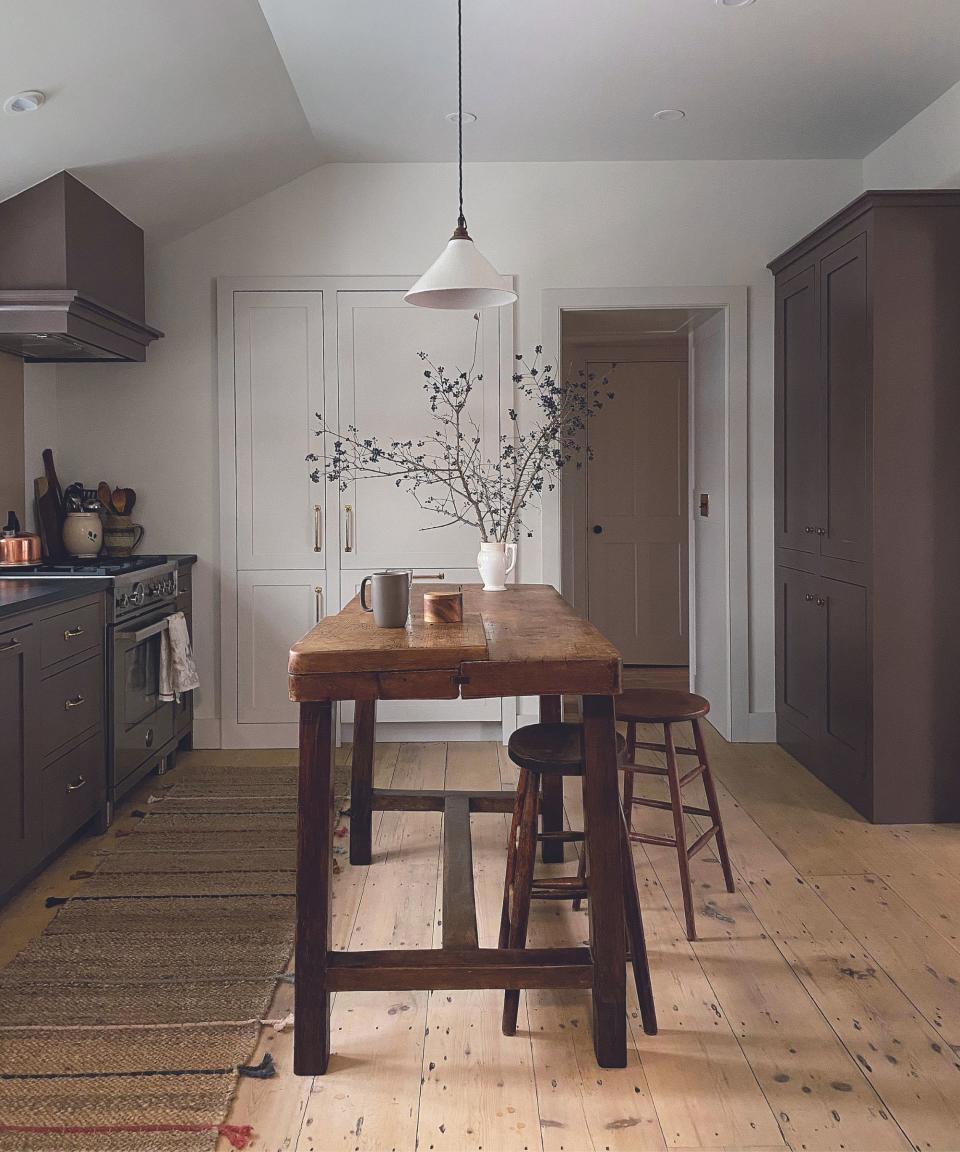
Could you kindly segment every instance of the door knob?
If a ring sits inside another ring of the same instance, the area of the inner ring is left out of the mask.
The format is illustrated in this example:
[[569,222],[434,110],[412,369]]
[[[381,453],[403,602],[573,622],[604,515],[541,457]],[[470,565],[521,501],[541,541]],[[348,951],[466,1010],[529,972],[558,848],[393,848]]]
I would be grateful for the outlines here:
[[603,530],[602,526],[598,524],[593,526],[592,530],[594,534],[602,534]]

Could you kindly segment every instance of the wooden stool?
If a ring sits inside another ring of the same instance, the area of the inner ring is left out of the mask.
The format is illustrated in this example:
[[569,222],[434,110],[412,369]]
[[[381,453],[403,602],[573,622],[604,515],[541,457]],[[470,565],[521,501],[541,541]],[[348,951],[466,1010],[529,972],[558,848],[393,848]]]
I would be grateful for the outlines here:
[[[537,832],[538,805],[542,776],[583,776],[582,728],[578,724],[543,723],[525,726],[512,733],[508,746],[509,757],[521,768],[507,852],[507,861],[499,940],[499,948],[525,948],[531,898],[573,900],[576,908],[582,898],[589,897],[589,878],[586,867],[587,845],[583,831]],[[657,1025],[636,880],[623,810],[621,805],[621,853],[625,918],[643,1027],[646,1034],[656,1035]],[[537,840],[585,843],[576,877],[535,879],[534,873]],[[515,1035],[519,1002],[519,990],[505,990],[502,1029],[505,1035]],[[624,738],[617,734],[618,753],[624,752]]]
[[[627,723],[624,790],[624,802],[629,838],[635,842],[675,847],[678,855],[687,937],[691,941],[697,939],[689,865],[690,859],[715,837],[727,891],[733,893],[735,889],[716,793],[699,722],[709,712],[709,702],[701,696],[677,690],[637,689],[623,692],[615,701],[617,719]],[[632,810],[635,805],[672,811],[675,833],[674,837],[635,832],[632,828]],[[635,774],[667,776],[670,801],[633,797],[633,778]],[[684,805],[682,795],[683,787],[701,774],[708,808]],[[684,814],[710,818],[710,826],[688,846],[684,820]],[[663,725],[664,743],[637,742],[637,723]],[[676,746],[671,726],[684,722],[692,723],[695,748]],[[636,749],[665,752],[667,767],[636,764]],[[681,756],[696,756],[697,764],[681,775],[677,759]]]

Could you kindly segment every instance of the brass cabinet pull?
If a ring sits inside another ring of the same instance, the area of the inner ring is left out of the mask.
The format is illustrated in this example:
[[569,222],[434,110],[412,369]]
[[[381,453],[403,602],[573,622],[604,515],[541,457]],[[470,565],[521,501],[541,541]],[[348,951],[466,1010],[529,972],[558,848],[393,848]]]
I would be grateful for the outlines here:
[[816,530],[814,526],[805,526],[803,531],[807,534],[813,534]]
[[85,698],[82,694],[78,694],[75,698],[65,700],[65,709],[72,709],[80,706],[85,702]]
[[823,607],[826,603],[825,598],[818,596],[816,598],[816,605]]
[[413,572],[412,579],[416,581],[422,581],[437,582],[445,580],[445,573],[441,571],[442,572],[430,573],[423,573]]
[[147,729],[144,739],[144,744],[146,748],[152,747],[154,740],[154,730],[152,727]]
[[352,553],[354,549],[353,539],[354,527],[354,513],[352,505],[345,505],[345,536],[344,551],[347,553]]
[[803,599],[807,602],[814,602],[814,595],[810,593],[806,593]]
[[78,637],[84,634],[85,630],[83,626],[78,626],[66,629],[63,634],[65,641]]
[[821,527],[816,527],[816,534],[820,536],[826,536],[826,530]]
[[314,506],[314,551],[318,553],[322,551],[322,509],[319,503]]
[[324,595],[322,587],[318,585],[314,588],[315,594],[316,621],[318,624],[323,617],[323,601]]
[[69,793],[78,790],[86,785],[87,781],[83,775],[80,775],[74,782],[67,785],[66,791]]

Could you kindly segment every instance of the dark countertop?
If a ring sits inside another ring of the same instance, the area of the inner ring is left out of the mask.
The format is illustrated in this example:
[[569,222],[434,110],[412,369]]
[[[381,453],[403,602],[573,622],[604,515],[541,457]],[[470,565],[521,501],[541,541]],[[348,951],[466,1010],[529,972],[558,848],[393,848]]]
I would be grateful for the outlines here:
[[27,578],[7,579],[0,578],[0,620],[19,612],[102,592],[110,587],[111,580],[103,578],[66,579],[60,580],[45,578],[31,579]]
[[166,554],[166,559],[171,562],[175,562],[179,565],[188,564],[195,564],[198,559],[197,554]]

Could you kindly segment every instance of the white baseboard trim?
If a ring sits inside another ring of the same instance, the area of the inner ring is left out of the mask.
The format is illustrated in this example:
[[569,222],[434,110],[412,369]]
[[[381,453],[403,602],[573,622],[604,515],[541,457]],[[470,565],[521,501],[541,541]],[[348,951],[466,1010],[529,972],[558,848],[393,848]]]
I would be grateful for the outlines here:
[[219,718],[194,717],[193,726],[193,744],[195,748],[210,749],[221,749],[221,723]]
[[776,741],[776,712],[748,712],[748,721],[747,742],[763,742],[768,743]]
[[[445,742],[468,741],[501,741],[503,729],[500,721],[458,721],[454,722],[424,722],[377,723],[376,728],[376,740],[391,742]],[[341,727],[342,742],[350,742],[353,738],[353,723],[344,723]]]

